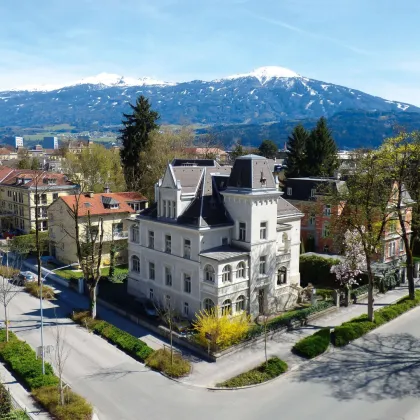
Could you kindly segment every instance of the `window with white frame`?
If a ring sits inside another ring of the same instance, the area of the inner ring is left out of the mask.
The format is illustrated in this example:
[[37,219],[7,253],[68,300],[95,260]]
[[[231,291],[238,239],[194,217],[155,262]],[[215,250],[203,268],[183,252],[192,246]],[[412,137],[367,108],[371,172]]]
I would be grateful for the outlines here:
[[314,224],[315,226],[315,214],[313,213],[311,213],[309,217],[309,225],[313,226]]
[[330,227],[329,223],[325,223],[323,227],[323,233],[322,231],[323,238],[328,238],[330,235]]
[[396,252],[396,246],[395,241],[389,243],[389,257],[395,256]]
[[183,311],[184,315],[187,316],[189,315],[189,306],[188,302],[184,302],[184,306]]
[[165,295],[165,306],[168,310],[169,309],[171,308],[171,296],[169,295]]
[[215,272],[213,266],[212,266],[208,264],[204,267],[204,278],[206,281],[213,282],[215,281]]
[[315,197],[316,191],[316,189],[311,189],[311,196],[312,198]]
[[222,240],[222,245],[227,245],[229,244],[228,237],[223,237]]
[[139,228],[137,225],[133,225],[131,228],[131,238],[132,242],[137,243],[141,242],[140,241]]
[[226,299],[222,304],[221,308],[222,314],[223,315],[227,315],[231,314],[232,310],[232,303],[230,299]]
[[170,267],[165,267],[165,282],[166,286],[172,287],[172,271]]
[[287,283],[287,268],[285,267],[280,267],[277,272],[277,285],[282,285]]
[[293,188],[289,187],[287,189],[287,195],[290,196],[292,195],[292,189]]
[[261,222],[260,225],[260,239],[263,240],[267,239],[267,222]]
[[245,310],[245,296],[242,295],[238,297],[235,303],[235,306],[236,312],[240,312]]
[[149,298],[150,300],[154,300],[154,292],[153,288],[150,288],[149,291]]
[[165,252],[167,253],[171,253],[171,235],[165,235]]
[[162,215],[163,217],[167,217],[167,202],[166,200],[162,200]]
[[403,239],[400,239],[399,250],[400,253],[404,252],[404,243]]
[[184,258],[189,259],[191,258],[191,240],[189,239],[184,239]]
[[222,282],[230,282],[232,279],[232,269],[230,265],[227,265],[223,268],[222,273]]
[[155,280],[155,263],[153,262],[149,262],[149,279],[151,280]]
[[132,271],[139,273],[140,273],[140,261],[139,257],[138,257],[134,255],[131,259],[132,263]]
[[325,205],[324,208],[324,215],[327,216],[331,216],[331,205]]
[[148,247],[152,249],[154,249],[154,231],[149,231],[148,234]]
[[191,276],[187,274],[184,274],[184,292],[190,294],[191,292]]
[[237,266],[236,277],[239,278],[245,278],[245,263],[243,262],[239,262]]
[[203,306],[205,311],[209,312],[213,310],[215,306],[214,302],[211,299],[207,298],[203,300]]
[[172,218],[176,218],[176,203],[174,200],[172,203]]
[[259,260],[259,274],[266,274],[266,263],[267,259],[266,256],[261,256]]
[[167,217],[171,218],[169,217],[171,217],[172,205],[172,201],[169,201],[168,199],[168,212],[166,216]]
[[246,223],[242,222],[240,222],[239,225],[239,241],[246,241]]

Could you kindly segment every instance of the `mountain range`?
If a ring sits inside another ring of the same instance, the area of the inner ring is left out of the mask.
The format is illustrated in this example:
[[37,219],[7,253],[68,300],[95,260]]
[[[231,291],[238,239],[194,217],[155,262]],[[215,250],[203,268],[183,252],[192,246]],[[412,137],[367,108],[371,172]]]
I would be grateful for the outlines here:
[[139,94],[149,98],[153,108],[159,112],[161,124],[191,124],[197,126],[200,133],[210,128],[221,133],[227,143],[237,137],[245,139],[245,143],[258,144],[267,135],[280,144],[299,120],[309,127],[321,116],[326,116],[332,123],[333,132],[338,135],[340,147],[353,147],[356,139],[375,145],[396,125],[401,124],[420,129],[420,108],[401,102],[388,100],[353,89],[304,77],[288,69],[280,67],[261,67],[249,73],[235,75],[211,81],[196,80],[178,83],[170,83],[149,78],[135,79],[104,73],[94,77],[90,77],[65,86],[29,86],[0,92],[0,126],[11,127],[34,127],[67,123],[79,130],[115,130],[121,122],[122,113],[129,110],[129,103],[134,103]]

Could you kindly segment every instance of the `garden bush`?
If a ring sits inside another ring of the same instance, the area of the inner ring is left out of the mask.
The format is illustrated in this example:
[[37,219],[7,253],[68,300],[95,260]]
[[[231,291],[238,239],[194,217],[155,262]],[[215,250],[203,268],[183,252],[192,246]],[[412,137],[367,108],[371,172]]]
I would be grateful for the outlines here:
[[218,387],[224,387],[231,388],[247,386],[262,383],[279,376],[283,373],[287,371],[288,367],[287,363],[276,357],[273,357],[268,360],[268,363],[265,362],[253,369],[247,372],[241,374],[228,380],[221,383],[217,384]]
[[[30,294],[35,297],[39,299],[40,297],[40,287],[39,287],[37,282],[27,282],[25,286],[25,290]],[[43,300],[49,300],[54,299],[55,296],[54,291],[52,288],[43,284],[42,289]]]
[[324,300],[333,300],[333,296],[334,290],[332,289],[322,289],[316,288],[316,296],[318,296],[322,298]]
[[66,402],[65,406],[60,405],[60,395],[57,386],[44,386],[33,391],[32,394],[36,400],[52,414],[56,418],[60,420],[91,420],[92,416],[92,406],[82,397],[68,389],[64,390],[64,399]]
[[171,365],[171,357],[170,350],[165,349],[161,349],[152,353],[146,360],[146,365],[155,370],[160,371],[171,377],[177,378],[185,376],[189,374],[191,369],[190,362],[182,357],[179,353],[174,352],[173,357],[173,362]]
[[337,287],[336,275],[330,272],[332,266],[339,264],[340,260],[329,257],[322,257],[315,255],[302,255],[301,254],[299,268],[302,288],[311,283],[315,286],[318,285],[322,285],[330,287]]
[[89,311],[79,311],[81,312],[73,311],[71,318],[77,323],[92,330],[95,334],[99,335],[118,347],[120,349],[139,361],[144,362],[154,351],[145,343],[134,336],[126,332],[103,320],[94,320],[89,317]]
[[13,407],[11,397],[9,392],[4,385],[4,384],[0,383],[0,417],[1,419],[8,415],[12,411]]
[[301,356],[306,358],[311,359],[323,353],[328,349],[330,342],[330,328],[324,328],[309,336],[302,339],[295,344],[292,350],[295,353]]
[[367,317],[367,315],[363,315],[344,323],[334,329],[333,338],[333,342],[335,346],[343,346],[360,337],[367,333],[404,313],[420,304],[420,291],[416,291],[415,299],[413,301],[407,297],[402,298],[396,303],[375,311],[374,322],[370,322]]

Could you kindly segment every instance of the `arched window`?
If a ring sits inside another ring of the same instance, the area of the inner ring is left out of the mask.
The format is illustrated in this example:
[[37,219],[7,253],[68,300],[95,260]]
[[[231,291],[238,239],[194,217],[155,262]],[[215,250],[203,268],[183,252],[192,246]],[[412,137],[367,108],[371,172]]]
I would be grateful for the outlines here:
[[285,267],[280,267],[277,272],[277,285],[282,285],[287,283],[287,268]]
[[236,277],[239,278],[244,278],[245,276],[245,264],[244,262],[240,262],[237,266]]
[[242,295],[238,297],[235,303],[236,305],[236,312],[240,312],[245,310],[245,296]]
[[231,314],[232,308],[232,303],[230,299],[228,299],[224,301],[221,307],[222,315],[227,315]]
[[137,225],[133,225],[131,228],[131,238],[132,242],[137,243],[139,243],[139,227]]
[[223,282],[227,282],[232,280],[232,269],[230,265],[226,265],[223,269],[222,274],[222,280]]
[[204,268],[204,278],[206,281],[213,282],[215,281],[215,272],[213,266],[212,266],[208,264]]
[[140,259],[136,256],[132,256],[131,260],[132,264],[132,271],[140,273]]
[[214,307],[215,306],[213,301],[211,299],[207,298],[203,301],[204,310],[208,312],[210,312]]

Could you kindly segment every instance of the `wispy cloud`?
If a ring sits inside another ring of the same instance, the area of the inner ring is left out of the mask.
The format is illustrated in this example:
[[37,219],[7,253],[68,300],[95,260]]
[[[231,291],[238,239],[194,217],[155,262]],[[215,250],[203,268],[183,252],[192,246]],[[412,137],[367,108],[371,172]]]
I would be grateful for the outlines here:
[[290,24],[281,20],[270,18],[263,16],[255,14],[249,11],[245,12],[254,18],[277,26],[282,27],[290,31],[297,33],[316,39],[324,40],[344,48],[357,54],[368,56],[373,56],[374,53],[345,43],[338,39],[328,36],[309,31],[296,26]]

